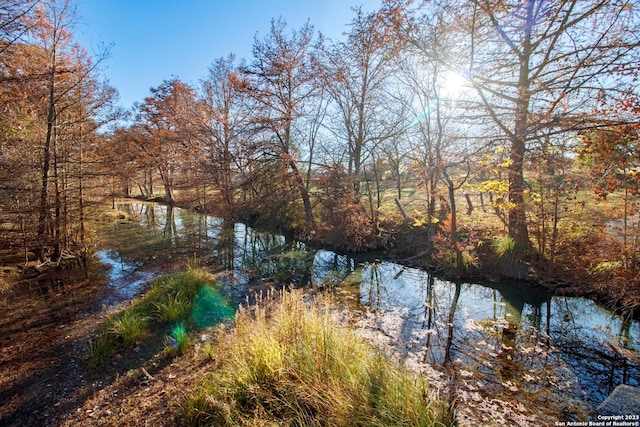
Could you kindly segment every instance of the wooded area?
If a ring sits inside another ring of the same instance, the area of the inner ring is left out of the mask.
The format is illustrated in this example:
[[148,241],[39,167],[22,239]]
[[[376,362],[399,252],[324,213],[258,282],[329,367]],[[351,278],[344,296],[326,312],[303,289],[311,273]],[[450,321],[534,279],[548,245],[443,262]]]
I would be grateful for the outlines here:
[[[56,262],[67,253],[82,253],[90,242],[86,225],[90,207],[112,197],[139,197],[179,204],[225,217],[293,231],[299,238],[348,251],[393,249],[406,258],[422,257],[424,265],[458,274],[477,274],[482,271],[519,279],[559,274],[575,278],[577,270],[621,277],[638,285],[638,205],[640,153],[638,147],[640,15],[636,4],[623,0],[495,1],[385,1],[378,12],[368,14],[357,8],[344,40],[327,40],[309,24],[292,30],[282,19],[273,19],[270,32],[255,38],[252,58],[240,59],[232,55],[214,60],[197,88],[171,77],[129,112],[117,107],[117,91],[104,81],[99,70],[109,51],[91,56],[72,39],[77,13],[73,0],[1,0],[0,5],[0,239],[3,252],[27,261]],[[620,220],[619,238],[605,239],[605,219]],[[594,206],[594,198],[611,200]]]

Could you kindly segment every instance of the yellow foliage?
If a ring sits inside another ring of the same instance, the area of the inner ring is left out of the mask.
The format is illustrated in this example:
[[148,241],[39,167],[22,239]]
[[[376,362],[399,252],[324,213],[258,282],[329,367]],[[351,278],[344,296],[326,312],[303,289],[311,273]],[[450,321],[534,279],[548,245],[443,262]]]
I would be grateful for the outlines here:
[[535,192],[530,191],[524,193],[528,193],[529,196],[534,203],[541,203],[542,201],[542,194],[538,192]]
[[501,180],[490,180],[483,182],[478,185],[478,190],[482,192],[488,192],[500,195],[508,193],[509,187],[508,180],[503,179]]
[[502,163],[500,165],[501,167],[506,168],[510,167],[512,163],[512,161],[511,159],[507,159]]

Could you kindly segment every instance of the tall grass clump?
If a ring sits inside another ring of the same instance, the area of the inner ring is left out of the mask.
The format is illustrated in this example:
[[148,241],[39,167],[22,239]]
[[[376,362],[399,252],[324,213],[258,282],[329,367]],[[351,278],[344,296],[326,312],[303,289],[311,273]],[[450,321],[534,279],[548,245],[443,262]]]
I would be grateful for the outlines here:
[[493,244],[494,250],[497,256],[501,258],[504,258],[510,255],[515,251],[516,247],[515,241],[512,237],[508,236],[503,236],[494,238]]
[[525,248],[517,245],[512,237],[508,236],[504,236],[494,238],[492,246],[497,259],[496,264],[498,270],[503,275],[508,278],[521,280],[526,278],[528,273],[528,265],[523,261],[523,257],[527,254]]
[[114,352],[116,347],[114,336],[110,334],[103,334],[95,340],[89,340],[87,346],[87,350],[90,362],[95,366],[106,367]]
[[188,316],[191,303],[201,289],[206,285],[212,283],[212,279],[209,273],[204,270],[193,267],[188,267],[185,271],[181,271],[165,275],[151,282],[147,291],[139,302],[139,307],[147,312],[154,312],[161,321],[168,322],[174,322],[182,320]]
[[150,333],[148,328],[150,319],[146,316],[139,312],[134,310],[126,310],[115,316],[111,323],[112,325],[110,330],[116,337],[120,338],[125,346],[130,346],[136,344],[143,339]]
[[182,325],[177,325],[171,332],[169,336],[165,338],[165,352],[170,355],[180,356],[184,354],[189,344],[189,334],[187,329]]
[[331,317],[327,308],[308,307],[300,293],[283,293],[278,302],[261,302],[255,309],[239,311],[233,330],[222,338],[215,356],[218,368],[202,379],[201,385],[186,398],[183,407],[188,423],[196,425],[292,425],[379,426],[407,425],[416,426],[438,426],[451,424],[451,414],[445,401],[435,396],[422,377],[409,373],[399,365],[391,361],[344,326],[338,325]]
[[187,317],[190,309],[191,303],[188,297],[184,296],[177,292],[176,294],[170,295],[160,301],[154,303],[157,315],[160,321],[166,323],[175,323]]

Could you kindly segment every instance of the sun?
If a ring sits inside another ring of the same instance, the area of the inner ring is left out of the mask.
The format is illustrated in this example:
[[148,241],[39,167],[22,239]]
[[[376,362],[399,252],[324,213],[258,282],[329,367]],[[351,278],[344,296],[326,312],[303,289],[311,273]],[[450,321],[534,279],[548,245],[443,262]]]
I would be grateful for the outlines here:
[[447,71],[444,75],[442,81],[441,92],[443,97],[450,99],[457,99],[463,91],[468,82],[467,79],[457,72],[453,71]]

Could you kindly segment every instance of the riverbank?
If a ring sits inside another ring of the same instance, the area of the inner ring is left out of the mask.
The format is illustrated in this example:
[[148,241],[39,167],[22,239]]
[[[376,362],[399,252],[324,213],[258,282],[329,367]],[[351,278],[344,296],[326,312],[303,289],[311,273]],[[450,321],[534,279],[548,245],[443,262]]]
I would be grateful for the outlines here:
[[[123,333],[113,325],[129,312],[140,313],[149,318],[162,315],[152,307],[172,305],[158,300],[154,285],[150,285],[142,296],[107,310],[90,306],[88,293],[84,311],[71,316],[71,308],[80,301],[69,292],[59,296],[56,304],[42,305],[42,317],[53,316],[62,309],[70,314],[62,324],[52,321],[42,326],[37,333],[43,337],[34,344],[42,351],[27,352],[20,346],[31,342],[27,335],[35,332],[26,325],[22,335],[13,335],[5,343],[3,355],[15,354],[11,364],[24,375],[8,377],[3,386],[2,425],[98,425],[102,426],[135,425],[149,421],[158,426],[192,425],[226,415],[243,418],[250,426],[257,407],[248,408],[228,400],[231,396],[209,388],[222,382],[214,376],[218,372],[231,383],[228,387],[245,387],[234,382],[243,370],[234,365],[240,354],[251,355],[247,362],[262,373],[248,372],[248,378],[262,378],[265,383],[244,385],[258,394],[248,401],[260,405],[260,419],[264,419],[264,411],[277,410],[277,417],[286,407],[295,408],[314,402],[322,406],[334,398],[341,381],[371,390],[372,385],[341,369],[351,365],[369,375],[377,370],[365,367],[363,351],[375,362],[374,367],[387,375],[399,366],[406,366],[417,377],[405,384],[427,388],[422,392],[410,391],[411,398],[396,406],[405,410],[408,401],[427,394],[448,401],[446,395],[454,395],[460,426],[507,425],[536,426],[567,419],[589,419],[589,406],[572,396],[569,377],[561,378],[532,362],[523,383],[515,381],[508,386],[518,390],[502,396],[501,386],[458,362],[436,366],[399,353],[391,336],[378,324],[384,317],[361,317],[340,308],[344,303],[339,299],[331,303],[331,311],[308,312],[308,303],[294,295],[282,305],[276,297],[248,308],[234,326],[215,326],[191,331],[188,345],[179,353],[172,351],[172,345],[167,339],[173,329],[168,323],[150,329],[137,338],[118,337],[118,344],[105,363],[96,363],[90,352],[103,333]],[[535,341],[520,343],[552,366],[565,363],[544,343]],[[310,377],[312,382],[289,396],[305,400],[286,406],[286,398],[294,387],[290,380]],[[496,325],[486,329],[485,346],[478,352],[492,352],[492,339],[505,340]],[[340,370],[334,379],[316,358],[324,356]],[[38,303],[36,298],[15,294],[10,303],[21,301],[27,306]],[[327,421],[326,425],[354,425],[352,416],[345,408],[344,423]],[[165,287],[186,271],[155,280]],[[346,331],[353,331],[368,342],[350,341]],[[320,406],[314,410],[307,408],[305,417],[326,412]],[[292,349],[276,347],[280,334]],[[354,388],[357,400],[367,396],[367,392]],[[553,391],[547,387],[550,381],[558,383],[560,390]],[[259,343],[258,348],[248,349],[246,343]],[[197,275],[216,279],[209,271]],[[330,379],[331,387],[316,382]],[[429,425],[413,420],[406,425]],[[477,325],[469,334],[482,333]],[[312,345],[329,345],[331,349],[316,348]],[[20,319],[6,318],[18,326]],[[248,391],[239,389],[239,395],[245,396]],[[322,327],[307,331],[309,325]],[[509,370],[520,370],[515,363]],[[372,401],[381,405],[380,396]],[[538,404],[530,405],[532,396]],[[343,397],[353,404],[354,398]],[[38,395],[46,389],[46,396]]]
[[[209,324],[197,328],[202,315],[215,317],[218,311],[208,302],[197,302],[203,289],[214,284],[215,276],[197,268],[155,279],[144,295],[107,311],[93,306],[96,289],[83,281],[57,297],[54,304],[40,304],[38,312],[29,312],[31,320],[40,320],[38,328],[21,315],[38,304],[38,296],[16,290],[2,302],[8,309],[2,327],[15,327],[3,342],[2,361],[16,375],[4,375],[0,386],[0,424],[9,426],[36,425],[76,426],[81,425],[107,426],[152,424],[158,426],[195,425],[263,425],[267,421],[284,424],[306,420],[310,423],[324,425],[388,425],[393,422],[408,425],[452,425],[447,397],[439,398],[425,383],[332,320],[330,312],[308,306],[300,293],[276,295],[241,311],[233,325]],[[128,335],[120,328],[131,313],[162,322],[140,334]],[[180,321],[189,331],[186,344],[178,353],[169,338],[180,339],[170,331],[174,325],[167,316],[169,312],[179,313],[172,321]],[[97,360],[93,355],[97,343],[106,335],[115,341],[107,360]],[[156,311],[160,307],[166,308],[179,299],[190,310]],[[181,293],[186,287],[194,290],[190,300]],[[159,287],[168,295],[158,299]],[[227,394],[234,386],[238,396]],[[61,311],[66,317],[56,317]],[[247,393],[255,394],[246,400]]]

